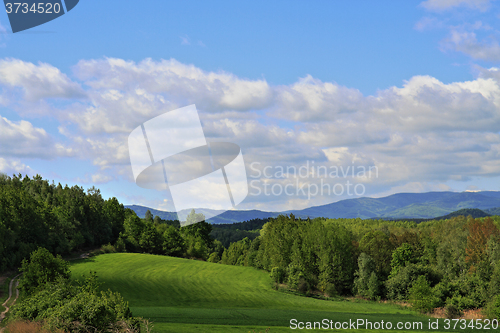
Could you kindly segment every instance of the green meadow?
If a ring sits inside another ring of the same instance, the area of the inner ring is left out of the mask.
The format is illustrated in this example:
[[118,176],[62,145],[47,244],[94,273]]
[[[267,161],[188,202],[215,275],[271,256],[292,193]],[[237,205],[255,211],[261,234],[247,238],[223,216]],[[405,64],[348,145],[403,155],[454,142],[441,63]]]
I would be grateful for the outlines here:
[[[128,302],[134,315],[150,319],[154,324],[154,332],[265,332],[267,328],[270,333],[278,332],[305,331],[309,330],[290,329],[290,319],[305,322],[318,322],[324,319],[343,322],[351,320],[364,319],[372,322],[389,321],[396,325],[396,322],[423,322],[423,331],[435,332],[439,331],[450,332],[455,330],[428,330],[429,317],[417,315],[408,309],[395,305],[373,302],[342,300],[331,301],[304,297],[281,292],[272,289],[269,273],[249,267],[232,266],[178,258],[144,254],[117,253],[101,255],[87,259],[72,261],[71,268],[73,278],[79,279],[90,271],[96,271],[104,290],[109,289],[120,292]],[[405,332],[394,328],[390,331]],[[468,331],[456,329],[456,332]],[[363,328],[364,332],[371,332]]]

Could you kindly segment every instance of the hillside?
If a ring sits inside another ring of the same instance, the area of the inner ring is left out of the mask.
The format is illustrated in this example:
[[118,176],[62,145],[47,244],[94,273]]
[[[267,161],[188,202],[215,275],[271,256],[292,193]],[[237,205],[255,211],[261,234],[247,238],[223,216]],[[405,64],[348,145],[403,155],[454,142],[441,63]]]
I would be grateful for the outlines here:
[[459,216],[470,216],[474,218],[478,218],[490,216],[493,214],[489,214],[482,210],[474,208],[473,209],[469,208],[465,208],[440,217],[439,217],[435,219],[440,219],[445,220],[443,219],[448,219]]
[[[473,208],[484,210],[500,207],[500,192],[492,191],[485,191],[481,192],[438,192],[416,193],[400,193],[381,198],[360,198],[348,199],[329,204],[311,207],[301,210],[291,210],[280,213],[287,214],[293,213],[296,217],[311,218],[317,217],[334,218],[359,218],[366,219],[373,218],[396,219],[428,219],[443,216],[462,209]],[[212,224],[241,222],[253,219],[261,219],[278,216],[280,212],[267,212],[256,210],[231,210],[206,220]],[[174,219],[175,213],[160,211],[141,206],[124,206],[133,209],[140,217],[144,217],[146,210],[150,209],[153,215],[158,215],[164,219]],[[201,212],[208,216],[213,215],[214,211],[207,209],[201,209],[196,212]]]
[[270,278],[267,272],[248,267],[232,266],[156,255],[119,253],[102,255],[84,260],[73,261],[71,267],[72,275],[77,278],[93,269],[103,284],[102,288],[120,292],[129,303],[134,315],[149,318],[154,322],[156,332],[246,332],[254,330],[264,332],[267,327],[271,327],[270,332],[289,332],[288,324],[291,318],[320,321],[325,318],[336,320],[347,320],[360,317],[374,321],[386,320],[393,321],[427,321],[427,318],[413,315],[411,311],[396,306],[379,303],[340,301],[326,301],[283,293],[271,289]]

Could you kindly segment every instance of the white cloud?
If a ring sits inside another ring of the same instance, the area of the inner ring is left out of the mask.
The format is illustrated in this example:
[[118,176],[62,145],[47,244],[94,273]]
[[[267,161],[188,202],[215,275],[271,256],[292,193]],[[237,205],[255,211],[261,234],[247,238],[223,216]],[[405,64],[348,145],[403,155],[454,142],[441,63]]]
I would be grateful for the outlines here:
[[266,81],[241,79],[232,74],[221,72],[217,73],[204,71],[191,65],[186,65],[174,60],[163,60],[158,62],[148,59],[137,63],[111,58],[101,60],[80,61],[75,68],[75,73],[91,88],[88,93],[91,102],[68,111],[67,118],[78,125],[87,133],[105,132],[110,133],[127,133],[148,119],[171,110],[194,103],[199,110],[210,112],[243,111],[265,108],[271,104],[273,96],[272,91]]
[[24,164],[18,159],[7,159],[0,157],[0,173],[3,173],[9,176],[15,174],[28,174],[32,175],[34,173],[32,169],[28,166]]
[[0,154],[4,156],[23,157],[51,159],[60,156],[64,156],[71,155],[71,151],[63,145],[59,143],[55,143],[52,138],[44,129],[35,127],[29,122],[24,120],[18,121],[12,121],[0,116]]
[[6,47],[6,43],[5,42],[7,38],[8,34],[7,29],[3,26],[1,22],[0,23],[0,47]]
[[183,36],[179,36],[179,37],[181,40],[181,45],[191,45],[189,36],[185,35]]
[[440,42],[443,50],[450,50],[463,53],[475,59],[492,61],[496,61],[500,60],[500,45],[495,36],[492,35],[479,41],[476,33],[472,31],[466,31],[455,29],[451,29],[449,36]]
[[0,84],[10,87],[18,87],[23,89],[25,99],[31,102],[46,98],[69,98],[82,97],[84,93],[80,86],[76,83],[72,81],[58,69],[46,63],[40,63],[37,65],[17,59],[4,59],[0,61]]
[[362,95],[359,90],[346,88],[335,83],[323,82],[309,75],[290,86],[278,87],[278,104],[276,107],[276,115],[280,117],[296,121],[314,121],[328,119],[335,119],[339,114],[346,113],[352,113],[361,107]]
[[[86,100],[71,100],[62,105],[45,98],[38,102],[29,102],[39,108],[35,115],[51,115],[60,122],[59,131],[71,144],[56,143],[46,131],[26,121],[14,122],[0,117],[0,153],[17,157],[43,157],[70,155],[89,160],[100,169],[83,177],[86,182],[103,183],[119,178],[132,181],[127,142],[129,132],[148,119],[176,108],[195,103],[200,112],[205,134],[210,141],[234,142],[241,146],[248,169],[252,162],[258,162],[261,170],[267,166],[301,166],[308,160],[319,166],[348,167],[352,166],[377,167],[379,177],[356,180],[367,187],[367,195],[401,190],[422,191],[430,189],[445,189],[448,181],[465,181],[475,177],[491,177],[500,175],[500,134],[500,72],[497,68],[486,69],[478,67],[478,77],[472,81],[444,83],[431,76],[414,76],[400,86],[383,89],[373,96],[363,96],[358,90],[307,76],[290,85],[271,86],[264,80],[246,80],[229,73],[206,72],[192,65],[186,65],[173,60],[130,62],[118,59],[80,61],[74,71],[85,87]],[[242,208],[259,208],[272,210],[281,207],[297,208],[339,200],[346,197],[316,196],[310,200],[300,196],[250,197]],[[267,179],[268,184],[288,184],[282,179]],[[311,179],[310,184],[320,184],[320,179]],[[475,28],[484,30],[484,25],[475,24]]]
[[492,0],[427,0],[419,4],[428,10],[435,11],[445,11],[453,8],[462,6],[467,8],[474,9],[482,11],[486,11],[489,7]]
[[421,32],[423,31],[441,28],[444,28],[445,26],[443,22],[434,17],[429,17],[427,16],[422,18],[414,25],[414,29]]

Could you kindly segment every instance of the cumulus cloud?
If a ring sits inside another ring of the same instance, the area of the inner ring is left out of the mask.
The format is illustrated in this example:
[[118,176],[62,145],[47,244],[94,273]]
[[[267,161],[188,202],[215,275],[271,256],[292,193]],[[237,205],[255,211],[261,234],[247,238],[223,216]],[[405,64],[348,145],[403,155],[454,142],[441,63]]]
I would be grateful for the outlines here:
[[[495,24],[487,24],[491,16],[485,13],[481,13],[480,16],[476,13],[471,13],[470,9],[476,9],[485,12],[490,9],[493,1],[487,0],[429,0],[421,3],[422,6],[429,10],[439,12],[439,18],[426,16],[422,18],[414,25],[414,29],[422,32],[426,30],[439,29],[444,29],[448,30],[448,34],[440,42],[440,49],[444,52],[458,52],[466,55],[476,60],[497,61],[500,59],[500,46],[498,39],[500,35],[500,31],[494,28]],[[469,10],[460,12],[447,12],[447,10],[456,7],[463,7]],[[482,19],[477,21],[478,16]]]
[[450,31],[449,36],[441,41],[441,48],[444,50],[450,50],[463,53],[475,59],[493,61],[498,61],[500,58],[500,45],[495,35],[491,35],[480,40],[478,38],[477,34],[473,31],[468,31],[461,29],[452,28]]
[[91,103],[83,103],[66,112],[67,119],[79,125],[80,129],[87,133],[128,133],[134,128],[150,118],[189,104],[196,104],[198,109],[210,113],[244,111],[262,109],[270,105],[273,99],[273,91],[265,80],[251,80],[241,79],[232,74],[223,72],[206,72],[192,65],[186,65],[174,60],[154,61],[148,58],[138,63],[112,58],[80,61],[74,68],[75,74],[91,88],[87,93]]
[[31,175],[34,173],[32,169],[30,167],[23,163],[18,159],[6,159],[2,157],[0,157],[0,173],[2,173],[7,175],[20,174],[18,173]]
[[[133,182],[126,140],[131,130],[157,115],[192,103],[196,103],[208,141],[235,142],[242,148],[249,176],[268,167],[291,166],[299,167],[308,161],[319,167],[358,168],[376,167],[377,177],[346,177],[349,181],[363,184],[368,191],[365,195],[401,190],[422,191],[430,189],[447,189],[447,181],[465,181],[475,177],[492,177],[500,175],[500,134],[500,70],[477,67],[478,78],[469,81],[445,83],[431,76],[413,76],[401,85],[381,90],[372,96],[365,96],[356,89],[306,76],[289,85],[270,86],[265,80],[248,80],[223,72],[206,72],[192,65],[186,65],[174,60],[155,61],[148,59],[137,63],[111,58],[80,61],[75,68],[75,73],[85,90],[86,100],[72,100],[62,106],[47,99],[50,94],[37,103],[41,114],[51,114],[60,122],[59,133],[67,138],[69,145],[57,144],[46,131],[26,121],[13,122],[0,117],[1,153],[19,158],[70,155],[89,160],[99,168],[97,172],[83,176],[84,182],[105,183],[119,177]],[[247,199],[245,208],[297,208],[339,200],[347,196],[318,195],[310,199],[300,193],[291,197],[285,195],[268,197],[261,195]],[[254,185],[261,189],[275,184],[299,186],[290,178],[272,177]],[[321,178],[313,177],[305,182],[321,186]],[[44,107],[56,109],[45,113]],[[9,60],[15,68],[18,61]],[[332,184],[346,179],[330,180]],[[60,77],[68,78],[55,69]],[[5,86],[12,84],[0,81]]]
[[353,113],[361,107],[362,95],[359,90],[347,88],[334,83],[320,81],[309,75],[299,80],[297,83],[290,86],[279,87],[277,97],[278,101],[276,113],[280,117],[296,121],[318,121],[326,119],[335,119],[339,114],[346,113]]
[[9,87],[21,88],[24,93],[24,98],[29,101],[36,101],[46,98],[69,98],[82,97],[84,93],[80,86],[71,80],[57,68],[45,63],[35,64],[16,59],[4,59],[0,61],[0,84]]
[[17,122],[8,120],[4,117],[0,117],[0,154],[4,156],[25,157],[51,159],[60,156],[64,156],[71,155],[71,150],[60,143],[56,143],[48,133],[44,129],[35,127],[28,121],[22,120]]

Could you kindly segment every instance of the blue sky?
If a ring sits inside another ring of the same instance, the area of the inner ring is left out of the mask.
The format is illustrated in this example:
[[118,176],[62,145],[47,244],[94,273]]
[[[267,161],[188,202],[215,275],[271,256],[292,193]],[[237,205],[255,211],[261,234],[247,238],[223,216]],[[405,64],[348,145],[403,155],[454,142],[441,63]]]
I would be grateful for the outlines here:
[[347,194],[277,195],[278,189],[290,184],[322,185],[320,177],[279,176],[252,178],[252,169],[261,168],[278,171],[280,167],[303,166],[310,162],[330,169],[377,167],[378,177],[326,177],[323,182],[362,184],[365,196],[380,196],[400,192],[418,192],[436,190],[497,190],[500,182],[500,73],[496,69],[500,60],[500,7],[496,1],[480,0],[376,1],[110,1],[82,0],[72,11],[55,20],[23,32],[12,34],[5,11],[0,14],[0,117],[0,172],[38,174],[57,182],[99,187],[105,197],[114,196],[126,204],[141,204],[165,210],[174,210],[170,194],[140,188],[133,181],[127,147],[127,133],[145,121],[165,112],[191,104],[196,104],[208,140],[235,142],[241,146],[249,176],[258,188],[275,185],[276,193],[251,195],[238,207],[244,209],[283,210],[322,204],[351,197]]

